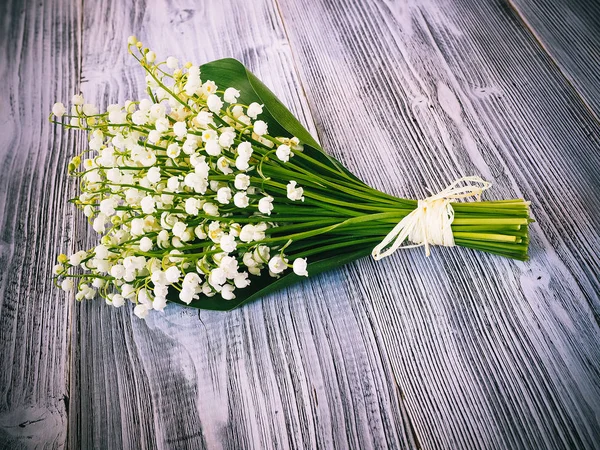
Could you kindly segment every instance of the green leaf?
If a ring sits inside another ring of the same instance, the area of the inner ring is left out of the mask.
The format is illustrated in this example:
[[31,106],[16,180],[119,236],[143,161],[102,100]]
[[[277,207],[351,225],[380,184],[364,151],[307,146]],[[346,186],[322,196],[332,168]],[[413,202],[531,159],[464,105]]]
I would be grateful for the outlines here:
[[[232,300],[225,300],[218,294],[212,297],[201,296],[201,298],[186,306],[188,306],[200,309],[225,311],[237,308],[241,305],[257,299],[298,282],[307,279],[290,272],[277,279],[269,276],[265,270],[265,274],[260,277],[255,277],[252,281],[251,285],[243,289],[235,289],[236,298]],[[348,253],[326,255],[320,259],[309,263],[307,269],[310,276],[315,276],[323,272],[328,271],[351,262],[362,257],[369,255],[371,252],[371,245]],[[185,305],[184,303],[179,300],[177,291],[170,291],[168,297],[169,301]]]
[[220,88],[233,87],[240,91],[239,102],[249,105],[252,101],[264,105],[263,113],[258,117],[269,125],[269,135],[276,136],[297,137],[304,145],[304,153],[324,164],[347,175],[362,185],[362,182],[339,162],[332,157],[326,154],[318,143],[306,129],[281,101],[251,72],[240,61],[230,58],[226,58],[207,63],[201,66],[202,79],[214,81]]
[[249,82],[271,116],[290,134],[297,137],[302,142],[315,149],[323,151],[319,144],[305,128],[269,89],[253,74],[249,70],[245,69]]

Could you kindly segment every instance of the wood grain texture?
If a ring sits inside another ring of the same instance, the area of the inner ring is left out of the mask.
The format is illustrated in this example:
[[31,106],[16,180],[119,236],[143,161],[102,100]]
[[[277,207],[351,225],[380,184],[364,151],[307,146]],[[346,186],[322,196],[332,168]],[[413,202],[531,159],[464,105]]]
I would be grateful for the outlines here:
[[365,259],[346,268],[346,281],[371,317],[374,335],[381,337],[423,448],[595,448],[600,440],[600,340],[599,221],[600,126],[579,96],[510,7],[502,3],[464,0],[454,2],[338,1],[324,0],[301,4],[292,0],[278,0],[298,70],[324,147],[370,184],[400,196],[426,196],[425,185],[437,190],[458,177],[477,173],[494,182],[493,198],[524,197],[532,201],[532,210],[537,222],[532,228],[531,263],[518,263],[461,249],[438,249],[429,261],[418,251],[406,251],[378,263]]
[[72,211],[65,200],[74,195],[74,187],[66,178],[66,159],[75,146],[74,136],[67,136],[50,125],[47,117],[56,96],[66,97],[74,92],[79,69],[77,45],[79,9],[70,2],[48,1],[30,8],[19,1],[2,1],[0,5],[0,76],[2,80],[0,94],[0,294],[0,448],[64,448],[67,435],[68,388],[67,383],[70,302],[53,286],[50,277],[58,251],[68,240],[72,226]]
[[[593,73],[583,70],[586,52],[592,56],[594,35],[569,16],[560,24],[549,5],[531,9],[549,31],[575,35],[584,46],[575,62],[561,62],[551,48],[569,49],[558,37],[533,37],[509,3],[476,1],[310,0],[207,1],[169,0],[82,2],[53,0],[25,5],[17,1],[0,3],[0,71],[2,75],[0,156],[0,446],[6,448],[112,448],[511,448],[595,448],[600,440],[600,181],[600,126],[594,115]],[[371,185],[401,196],[420,197],[459,176],[477,173],[495,182],[491,198],[522,196],[531,200],[537,222],[532,228],[532,262],[518,263],[461,249],[437,249],[428,260],[417,250],[403,252],[378,263],[365,259],[229,313],[200,312],[170,305],[164,314],[138,321],[127,308],[116,310],[94,300],[74,305],[47,280],[58,249],[69,251],[94,243],[85,218],[65,203],[77,186],[65,176],[68,157],[84,149],[83,137],[49,126],[45,117],[55,99],[68,100],[80,85],[88,99],[104,106],[139,94],[144,77],[124,49],[127,35],[136,34],[160,54],[201,62],[232,55],[245,63],[283,100],[330,152]],[[589,29],[595,18],[579,16]]]
[[574,86],[599,121],[600,118],[600,3],[594,0],[553,2],[534,0],[508,0],[510,5],[516,10],[522,19],[556,63],[570,83]]
[[[366,306],[339,271],[309,281],[230,313],[198,312],[172,305],[165,312],[140,322],[127,307],[117,311],[98,302],[79,303],[74,310],[72,352],[72,390],[69,437],[72,448],[339,448],[413,448],[399,392],[378,337],[373,332]],[[127,57],[125,44],[128,34],[135,34],[163,57],[173,54],[182,61],[191,60],[201,63],[228,55],[240,59],[275,91],[301,120],[315,131],[295,69],[276,5],[268,1],[243,2],[231,1],[157,1],[127,3],[106,1],[85,2],[83,29],[82,88],[88,100],[105,105],[140,93],[144,76],[133,59]],[[87,228],[82,219],[78,226],[78,239],[87,239]]]

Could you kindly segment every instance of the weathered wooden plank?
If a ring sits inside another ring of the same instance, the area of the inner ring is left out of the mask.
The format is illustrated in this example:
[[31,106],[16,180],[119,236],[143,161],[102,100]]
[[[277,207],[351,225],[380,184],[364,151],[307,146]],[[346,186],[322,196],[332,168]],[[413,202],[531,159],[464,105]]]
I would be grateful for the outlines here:
[[71,209],[64,200],[72,195],[74,186],[66,181],[66,159],[75,145],[73,136],[67,136],[48,122],[47,116],[57,95],[66,98],[74,92],[79,73],[77,45],[79,33],[77,22],[79,10],[75,3],[63,1],[50,1],[28,6],[18,1],[0,2],[0,75],[2,82],[0,89],[1,132],[0,137],[0,373],[0,447],[13,449],[38,447],[49,448],[63,448],[66,442],[68,402],[67,371],[70,303],[51,283],[52,268],[61,245],[68,240],[72,224]]
[[600,118],[600,3],[593,1],[582,1],[548,2],[532,0],[509,0],[509,4],[517,11],[530,30],[537,38],[545,50],[549,53],[571,84],[575,87],[599,121]]
[[299,2],[279,0],[295,60],[324,147],[370,184],[399,195],[425,196],[425,186],[436,190],[462,175],[479,174],[496,183],[490,198],[527,197],[538,222],[532,227],[531,262],[518,263],[461,249],[439,249],[427,260],[418,249],[403,252],[377,264],[366,259],[347,267],[345,284],[362,300],[390,360],[423,448],[594,448],[600,440],[600,299],[599,221],[600,126],[555,65],[511,9],[501,3],[464,0],[454,2],[330,1]]
[[[374,335],[365,303],[343,280],[340,272],[333,272],[230,313],[197,312],[173,305],[142,322],[126,308],[115,310],[95,301],[77,305],[74,311],[70,440],[73,447],[95,448],[411,448],[399,392],[386,357],[380,353],[380,336]],[[142,74],[125,52],[126,37],[133,33],[162,55],[201,62],[232,55],[245,63],[279,95],[314,132],[314,128],[301,87],[298,83],[288,43],[275,4],[269,1],[168,2],[160,1],[128,3],[107,0],[85,3],[84,20],[82,88],[88,99],[105,105],[140,93]],[[87,230],[82,221],[78,233],[84,236]]]

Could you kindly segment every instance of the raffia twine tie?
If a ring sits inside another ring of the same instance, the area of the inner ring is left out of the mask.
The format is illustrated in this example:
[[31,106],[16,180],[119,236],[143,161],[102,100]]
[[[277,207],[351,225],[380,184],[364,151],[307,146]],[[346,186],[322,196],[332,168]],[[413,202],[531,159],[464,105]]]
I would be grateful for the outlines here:
[[[459,199],[476,197],[479,202],[483,191],[490,188],[493,184],[475,176],[458,179],[438,193],[419,201],[417,208],[401,220],[379,244],[372,250],[372,255],[375,260],[379,260],[392,254],[399,248],[405,249],[425,246],[426,257],[430,256],[430,245],[455,246],[451,225],[454,220],[454,210],[451,203]],[[401,246],[406,239],[414,244]],[[458,186],[462,183],[468,183],[463,186]]]

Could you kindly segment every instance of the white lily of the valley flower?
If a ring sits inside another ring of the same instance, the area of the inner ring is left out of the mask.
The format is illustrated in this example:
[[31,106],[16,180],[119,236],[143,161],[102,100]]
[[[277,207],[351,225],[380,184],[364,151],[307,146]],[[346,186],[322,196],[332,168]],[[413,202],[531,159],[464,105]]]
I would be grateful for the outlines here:
[[293,269],[294,273],[300,276],[308,276],[307,267],[307,260],[304,258],[298,258],[294,260],[293,265]]
[[102,234],[105,233],[106,229],[105,227],[107,218],[104,214],[100,213],[94,220],[92,226],[95,232]]
[[217,205],[213,204],[214,203],[206,202],[202,207],[203,210],[207,215],[212,216],[217,216],[219,215],[219,211]]
[[137,110],[139,111],[134,112],[131,117],[134,124],[141,126],[146,124],[147,120],[147,116],[143,111]]
[[153,243],[151,239],[148,237],[143,237],[140,241],[139,246],[141,251],[146,252],[150,251],[153,247]]
[[229,253],[233,252],[237,247],[237,244],[233,235],[229,234],[224,234],[221,238],[219,245],[224,252]]
[[197,137],[192,135],[188,135],[185,142],[184,141],[183,150],[187,155],[193,155],[195,151],[198,147],[198,141]]
[[184,303],[189,304],[193,301],[198,299],[199,297],[194,289],[192,289],[184,287],[180,293],[179,294],[179,299],[184,302]]
[[160,118],[156,120],[155,124],[155,128],[157,132],[163,133],[169,130],[170,126],[170,124],[167,118]]
[[208,80],[203,83],[202,88],[203,92],[208,95],[213,94],[217,91],[217,86],[214,81],[210,80]]
[[199,286],[201,282],[200,276],[196,273],[192,272],[188,272],[185,276],[182,282],[182,287],[185,289],[191,290],[197,292],[200,290]]
[[235,119],[239,119],[240,117],[244,115],[244,110],[242,106],[240,105],[235,105],[231,110],[232,114]]
[[209,283],[215,288],[221,289],[222,285],[226,282],[227,278],[225,274],[225,272],[222,268],[218,267],[218,268],[213,269],[209,275],[208,280]]
[[207,127],[211,124],[213,123],[212,115],[213,114],[207,111],[200,111],[196,117],[195,119],[197,123],[200,127],[206,128]]
[[84,104],[84,100],[83,95],[79,94],[74,94],[71,101],[73,105],[80,106]]
[[79,251],[75,253],[69,258],[69,264],[70,264],[75,267],[75,266],[79,266],[84,258],[86,258],[87,254],[85,251]]
[[156,298],[157,297],[165,297],[168,293],[169,289],[167,285],[159,283],[155,283],[154,286],[153,292]]
[[234,88],[230,87],[225,90],[223,98],[224,98],[225,102],[230,103],[236,103],[238,98],[240,95],[240,91]]
[[159,142],[162,136],[161,132],[157,130],[151,130],[148,135],[148,142],[155,144]]
[[206,143],[213,140],[217,140],[218,138],[218,133],[214,130],[210,128],[203,131],[201,137],[202,141]]
[[133,218],[130,224],[130,232],[132,236],[140,236],[144,234],[144,220],[141,218]]
[[[156,121],[156,120],[164,118],[166,113],[166,110],[164,105],[159,103],[153,103],[148,100],[150,106],[148,111],[151,121]],[[140,104],[140,109],[142,109],[141,105],[144,101],[143,100]]]
[[223,269],[225,275],[227,279],[233,279],[238,273],[238,264],[237,260],[233,256],[226,255],[221,258],[220,264],[220,268]]
[[176,122],[173,126],[173,131],[176,136],[180,139],[182,139],[186,136],[187,132],[187,126],[185,122],[179,121],[180,122]]
[[229,148],[234,142],[236,135],[234,132],[230,131],[225,131],[220,135],[218,140],[219,144],[220,145],[224,148]]
[[249,159],[252,155],[253,151],[251,143],[246,141],[241,143],[237,146],[237,150],[239,157],[243,157]]
[[217,156],[221,154],[222,148],[218,141],[216,140],[210,140],[205,143],[205,150],[208,155],[213,156]]
[[234,181],[234,185],[236,189],[241,190],[246,190],[250,185],[250,178],[248,175],[244,174],[237,174]]
[[217,168],[226,175],[233,173],[233,171],[230,166],[229,163],[228,159],[224,157],[220,157],[217,161]]
[[249,158],[242,156],[238,156],[235,161],[235,165],[238,170],[246,171],[250,166],[249,165]]
[[284,162],[288,162],[290,157],[292,155],[290,147],[287,145],[283,144],[278,147],[276,151],[276,155],[280,161]]
[[194,216],[198,215],[199,211],[199,209],[201,206],[200,201],[198,198],[190,197],[185,200],[185,210],[187,214]]
[[82,107],[82,111],[84,115],[88,116],[92,116],[98,114],[98,110],[96,106],[92,104],[84,104]]
[[118,308],[122,307],[125,303],[125,299],[122,295],[118,294],[115,294],[112,299],[112,304],[113,306]]
[[71,278],[67,278],[63,280],[61,284],[61,288],[65,291],[72,291],[74,288],[74,283],[72,279]]
[[260,241],[264,239],[265,237],[265,231],[267,228],[267,224],[263,222],[255,225],[254,224],[253,233],[253,241]]
[[237,192],[234,196],[233,198],[235,206],[239,208],[244,208],[248,207],[249,203],[249,199],[246,193],[244,192]]
[[178,282],[181,276],[181,272],[178,267],[174,266],[168,268],[165,272],[165,276],[167,283],[167,284],[171,284],[176,283]]
[[180,154],[181,150],[180,146],[176,143],[172,143],[167,147],[167,151],[166,152],[167,156],[173,159],[177,158]]
[[147,176],[148,180],[152,183],[158,183],[161,179],[160,167],[151,167],[148,171]]
[[256,135],[261,136],[265,135],[268,131],[268,126],[265,122],[261,120],[256,120],[258,121],[254,122],[253,131]]
[[250,281],[248,278],[248,273],[246,272],[242,272],[237,274],[236,274],[234,278],[234,283],[237,288],[244,288],[250,285]]
[[229,284],[225,284],[222,288],[221,293],[222,298],[226,300],[231,300],[236,298],[235,294],[233,293],[234,289],[234,286]]
[[223,106],[223,102],[222,102],[221,98],[214,94],[212,94],[208,96],[207,101],[207,105],[210,111],[214,113],[219,113]]
[[166,307],[167,301],[165,297],[155,297],[153,301],[152,302],[152,309],[162,312],[163,312],[165,307]]
[[277,255],[270,259],[268,266],[271,272],[275,274],[278,274],[284,271],[287,267],[287,260],[284,260],[281,256]]
[[117,279],[121,279],[125,276],[126,271],[124,266],[120,264],[115,264],[110,270],[110,275]]
[[167,189],[171,192],[178,192],[180,185],[180,181],[179,177],[175,176],[171,177],[167,180]]
[[[145,319],[147,316],[150,310],[148,306],[144,304],[137,304],[134,309],[134,313],[137,317],[141,319]],[[114,301],[113,299],[113,303],[114,305]]]
[[255,226],[252,224],[248,224],[243,226],[241,230],[239,235],[239,239],[243,242],[248,243],[252,241],[254,236]]
[[247,252],[243,254],[242,262],[248,267],[255,267],[259,265],[259,263],[254,259],[253,254],[252,252]]
[[63,103],[58,102],[53,105],[52,110],[52,114],[57,117],[61,117],[65,114],[66,110],[66,108]]
[[304,201],[303,192],[304,192],[302,187],[296,187],[297,185],[296,181],[290,181],[287,186],[287,197],[291,200],[295,201],[298,200]]
[[166,64],[168,68],[174,70],[178,68],[178,61],[175,57],[171,56],[169,56],[166,61]]
[[173,225],[172,230],[172,234],[177,237],[181,238],[185,232],[187,227],[185,223],[180,221],[178,221]]
[[155,207],[156,202],[152,196],[148,195],[141,200],[140,205],[144,214],[153,214],[156,210],[156,205]]
[[246,113],[250,118],[255,119],[256,119],[257,116],[263,112],[263,105],[261,105],[255,102],[254,102],[249,105],[249,106]]
[[258,208],[259,212],[264,213],[262,214],[270,215],[273,209],[273,202],[274,198],[270,196],[267,196],[260,199],[258,204]]
[[231,200],[232,196],[231,189],[228,187],[221,187],[217,192],[217,201],[222,204],[228,204]]

